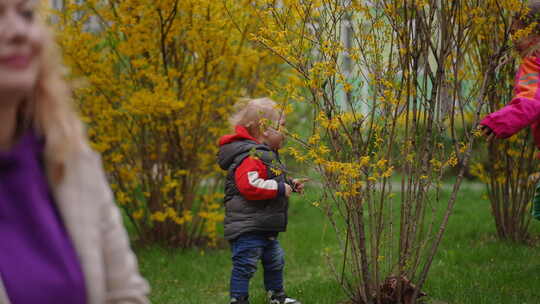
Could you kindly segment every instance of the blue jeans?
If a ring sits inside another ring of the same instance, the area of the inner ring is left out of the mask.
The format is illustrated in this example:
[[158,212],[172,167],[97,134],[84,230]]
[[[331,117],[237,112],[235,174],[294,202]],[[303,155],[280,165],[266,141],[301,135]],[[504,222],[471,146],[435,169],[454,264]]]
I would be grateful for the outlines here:
[[283,290],[284,252],[276,238],[271,238],[261,235],[248,233],[241,235],[231,243],[233,268],[230,283],[230,293],[231,297],[239,298],[248,296],[249,288],[249,282],[257,269],[258,260],[261,260],[264,271],[264,283],[266,290],[279,291]]

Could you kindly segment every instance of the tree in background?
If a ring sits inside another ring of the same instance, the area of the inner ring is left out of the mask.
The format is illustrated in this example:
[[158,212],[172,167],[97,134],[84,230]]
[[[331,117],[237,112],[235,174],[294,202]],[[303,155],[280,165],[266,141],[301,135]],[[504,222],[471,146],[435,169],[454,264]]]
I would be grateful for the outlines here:
[[[253,8],[264,25],[252,39],[278,56],[297,72],[298,80],[295,85],[280,88],[304,96],[296,101],[307,103],[312,107],[313,129],[307,139],[291,133],[303,148],[288,150],[298,161],[315,164],[324,185],[324,197],[313,205],[321,207],[327,214],[341,240],[342,261],[334,264],[334,272],[353,303],[414,303],[421,292],[453,208],[471,153],[474,129],[481,109],[487,98],[508,39],[509,15],[521,7],[519,1],[502,1],[377,0],[367,1],[353,0],[273,1],[258,1]],[[443,174],[452,167],[458,167],[458,175],[447,199],[441,195]]]
[[[506,140],[494,140],[489,142],[488,147],[481,145],[481,149],[488,153],[481,153],[472,166],[472,173],[478,177],[486,185],[497,235],[499,239],[517,242],[530,242],[529,226],[531,219],[531,203],[535,188],[534,178],[530,178],[533,172],[538,171],[538,160],[535,156],[536,147],[530,135],[531,131],[523,131]],[[494,80],[490,85],[487,93],[488,99],[487,113],[493,112],[503,107],[512,100],[514,79],[517,68],[516,64],[517,60],[508,60],[508,64],[496,71]],[[477,60],[486,64],[497,45],[501,44],[500,37],[496,35],[480,36],[477,41]],[[512,56],[517,59],[521,57],[517,52]],[[534,28],[530,27],[521,31],[529,31]]]
[[254,46],[249,40],[249,33],[256,31],[260,25],[247,9],[249,1],[179,0],[94,0],[80,1],[68,0],[57,14],[54,23],[58,30],[60,43],[72,76],[79,84],[75,90],[75,96],[81,113],[87,125],[93,148],[102,153],[106,171],[110,178],[117,202],[130,220],[139,238],[144,241],[155,241],[175,246],[216,245],[216,226],[223,218],[221,207],[222,198],[216,177],[219,169],[215,164],[217,138],[224,133],[231,107],[238,97],[260,95],[267,82],[277,79],[283,72],[275,58],[266,50]]

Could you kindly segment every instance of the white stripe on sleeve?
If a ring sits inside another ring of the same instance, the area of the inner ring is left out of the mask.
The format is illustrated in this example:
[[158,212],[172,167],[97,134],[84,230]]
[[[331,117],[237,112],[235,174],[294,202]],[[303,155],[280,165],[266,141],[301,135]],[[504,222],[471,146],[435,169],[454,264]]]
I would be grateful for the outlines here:
[[256,171],[251,171],[247,173],[249,184],[254,187],[257,188],[269,190],[276,190],[278,189],[278,185],[277,181],[271,179],[265,180],[259,177],[259,173]]

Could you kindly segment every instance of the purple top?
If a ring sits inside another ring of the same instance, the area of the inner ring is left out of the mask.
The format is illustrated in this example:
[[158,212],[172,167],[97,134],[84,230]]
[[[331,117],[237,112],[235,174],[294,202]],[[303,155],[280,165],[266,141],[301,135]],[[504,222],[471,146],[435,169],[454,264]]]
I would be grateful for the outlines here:
[[10,300],[14,304],[52,304],[65,303],[82,304],[86,303],[86,291],[82,269],[74,248],[55,205],[40,161],[44,146],[32,132],[28,132],[9,152],[0,152],[0,275]]

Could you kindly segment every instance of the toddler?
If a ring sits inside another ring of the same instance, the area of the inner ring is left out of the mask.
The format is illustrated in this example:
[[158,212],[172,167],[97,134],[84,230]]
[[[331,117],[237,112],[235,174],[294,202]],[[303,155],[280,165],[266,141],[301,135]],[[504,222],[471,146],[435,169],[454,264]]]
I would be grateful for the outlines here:
[[248,295],[249,281],[257,269],[258,260],[261,260],[264,271],[264,284],[269,296],[269,304],[300,304],[300,302],[286,295],[283,284],[284,253],[278,240],[278,233],[286,230],[288,218],[288,198],[293,191],[302,192],[304,187],[303,180],[291,180],[286,177],[284,167],[279,158],[278,149],[282,147],[284,140],[283,130],[285,123],[283,112],[277,109],[277,104],[269,98],[245,100],[231,119],[231,123],[235,128],[235,133],[223,136],[219,142],[218,162],[221,168],[228,171],[225,183],[225,210],[224,231],[225,237],[231,244],[233,266],[230,283],[231,304],[249,304]]

